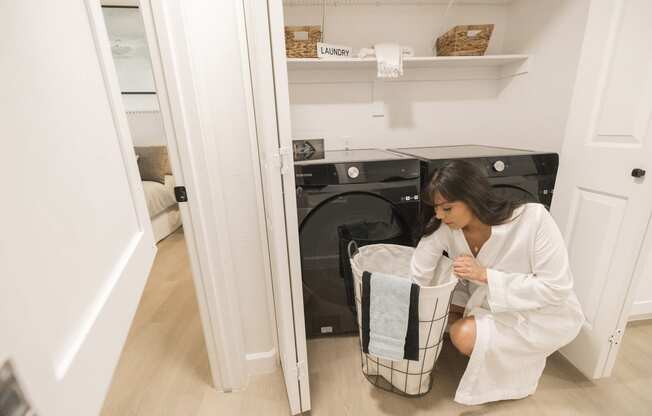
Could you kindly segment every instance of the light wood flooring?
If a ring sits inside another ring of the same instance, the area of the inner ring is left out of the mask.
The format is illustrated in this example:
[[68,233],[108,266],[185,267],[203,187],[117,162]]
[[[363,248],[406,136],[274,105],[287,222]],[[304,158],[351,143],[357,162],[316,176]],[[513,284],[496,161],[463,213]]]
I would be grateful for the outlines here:
[[[361,374],[357,338],[347,337],[311,340],[308,345],[312,406],[312,415],[462,415],[466,416],[487,415],[652,415],[652,321],[640,321],[629,325],[625,335],[618,362],[611,378],[593,382],[586,379],[557,353],[551,356],[536,394],[523,400],[499,402],[488,405],[467,407],[454,403],[452,397],[466,365],[466,360],[447,343],[437,363],[432,391],[421,398],[404,398],[379,390],[368,383]],[[210,374],[192,281],[182,232],[177,232],[160,243],[157,257],[102,411],[102,416],[161,415],[244,415],[287,416],[289,412],[281,372],[253,377],[246,391],[224,394],[210,388]]]

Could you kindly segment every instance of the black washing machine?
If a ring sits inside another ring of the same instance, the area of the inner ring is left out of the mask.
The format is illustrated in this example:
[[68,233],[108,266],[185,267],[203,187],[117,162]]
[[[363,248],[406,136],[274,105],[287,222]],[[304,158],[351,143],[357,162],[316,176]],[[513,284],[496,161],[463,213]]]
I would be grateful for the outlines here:
[[309,338],[353,333],[357,333],[352,281],[343,272],[342,267],[348,264],[342,245],[343,238],[352,233],[370,241],[412,245],[416,243],[416,227],[418,223],[420,182],[420,162],[415,158],[375,149],[363,150],[327,151],[324,159],[295,162],[296,198],[297,202],[306,330]]
[[[489,181],[495,191],[500,193],[511,199],[516,199],[526,202],[537,202],[542,204],[549,210],[551,204],[559,160],[558,153],[540,152],[518,149],[472,145],[461,145],[459,146],[449,146],[391,149],[395,152],[418,158],[421,162],[421,186],[424,187],[438,168],[448,161],[455,159],[464,159],[479,166],[487,175]],[[424,204],[421,207],[422,226],[432,215],[432,207]]]

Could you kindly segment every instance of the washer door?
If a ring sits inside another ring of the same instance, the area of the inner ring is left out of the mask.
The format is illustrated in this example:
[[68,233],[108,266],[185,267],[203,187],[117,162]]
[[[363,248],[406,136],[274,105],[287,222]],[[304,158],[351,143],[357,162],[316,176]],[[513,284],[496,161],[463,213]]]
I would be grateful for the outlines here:
[[304,305],[308,337],[324,335],[348,333],[357,333],[357,327],[351,307],[352,300],[347,295],[347,281],[340,271],[340,235],[337,231],[344,225],[366,223],[374,224],[375,240],[391,239],[404,244],[409,244],[412,232],[393,204],[377,195],[368,193],[353,192],[339,195],[325,201],[311,211],[300,226],[299,233],[304,294]]
[[493,185],[494,192],[500,196],[510,200],[514,200],[519,201],[525,203],[535,202],[536,203],[540,202],[536,194],[534,194],[526,189],[525,188],[513,185],[502,184],[498,185]]

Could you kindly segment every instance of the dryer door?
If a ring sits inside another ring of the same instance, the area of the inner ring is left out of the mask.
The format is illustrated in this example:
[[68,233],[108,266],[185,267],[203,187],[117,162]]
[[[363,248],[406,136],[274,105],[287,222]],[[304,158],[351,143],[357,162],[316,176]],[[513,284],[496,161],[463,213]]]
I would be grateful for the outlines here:
[[[324,201],[311,211],[301,224],[299,233],[304,294],[304,305],[307,336],[311,337],[336,334],[357,333],[357,328],[353,310],[352,287],[346,276],[341,273],[341,261],[348,261],[340,258],[342,229],[348,225],[358,230],[367,228],[369,241],[382,241],[408,245],[411,243],[411,230],[408,225],[410,220],[405,214],[405,207],[400,208],[375,193],[351,192],[334,196]],[[416,215],[416,203],[414,207],[412,215]]]
[[507,199],[519,201],[525,203],[535,202],[536,203],[543,203],[549,210],[549,205],[540,197],[539,182],[536,178],[520,177],[506,177],[502,178],[492,178],[489,180],[495,193]]
[[511,200],[515,200],[525,202],[539,202],[536,195],[525,189],[520,187],[509,185],[494,185],[493,188],[495,193],[507,199]]

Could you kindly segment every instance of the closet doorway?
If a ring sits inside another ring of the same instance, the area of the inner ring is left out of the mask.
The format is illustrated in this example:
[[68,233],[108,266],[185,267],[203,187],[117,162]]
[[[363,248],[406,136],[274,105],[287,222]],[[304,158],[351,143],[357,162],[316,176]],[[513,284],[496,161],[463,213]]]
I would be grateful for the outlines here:
[[173,171],[171,160],[175,147],[169,143],[174,136],[167,132],[154,74],[142,12],[137,1],[129,2],[102,1],[101,6],[121,95],[142,183],[142,187],[157,248],[157,253],[103,406],[101,414],[106,416],[127,414],[137,408],[146,413],[159,414],[179,403],[177,392],[183,391],[187,395],[197,395],[196,402],[200,404],[205,387],[213,384],[197,298],[198,291],[194,284],[186,233],[179,205],[184,202],[183,187],[177,187],[177,178]]

